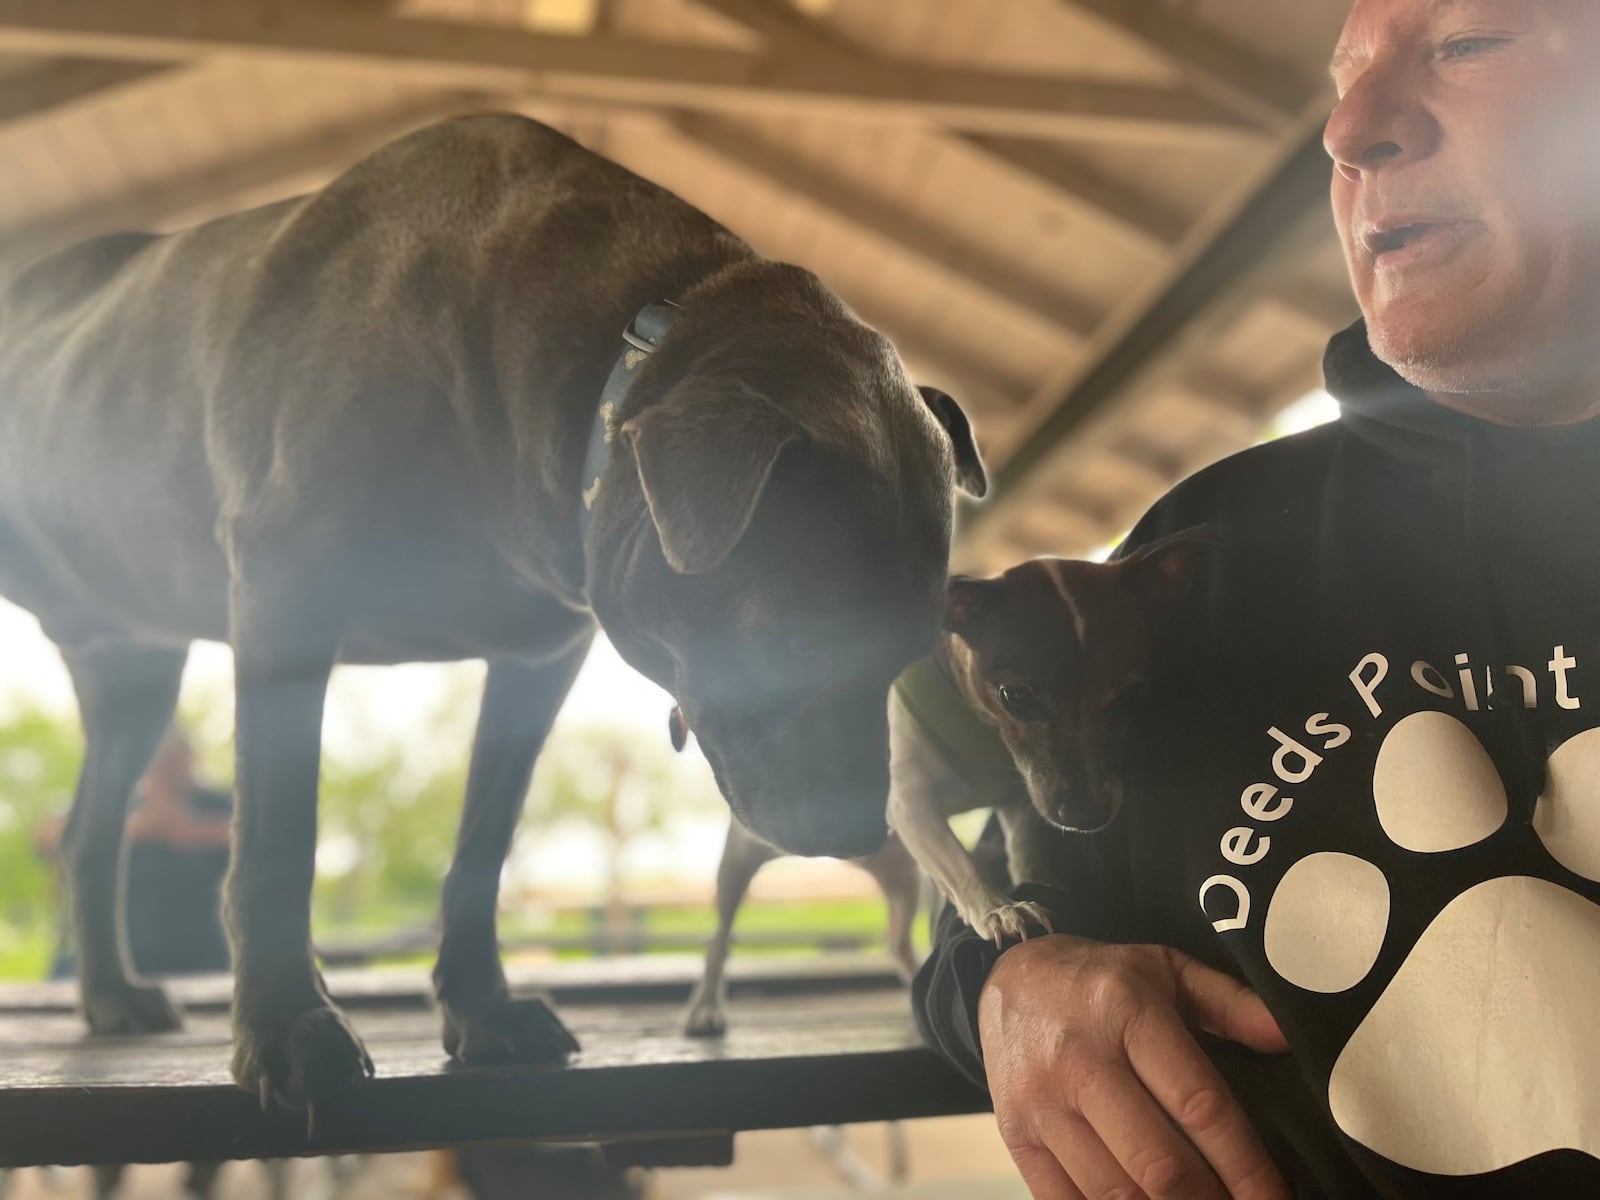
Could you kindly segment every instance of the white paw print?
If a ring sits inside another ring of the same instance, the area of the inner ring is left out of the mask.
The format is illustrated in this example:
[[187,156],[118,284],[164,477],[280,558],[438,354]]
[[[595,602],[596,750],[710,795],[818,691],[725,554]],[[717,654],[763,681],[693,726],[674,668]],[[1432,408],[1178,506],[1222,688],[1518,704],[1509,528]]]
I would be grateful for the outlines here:
[[[1458,894],[1432,921],[1339,1055],[1329,1081],[1329,1104],[1340,1129],[1366,1147],[1402,1165],[1437,1175],[1469,1175],[1496,1170],[1547,1151],[1566,1148],[1600,1156],[1600,1018],[1600,907],[1560,885],[1524,875],[1489,879]],[[1374,797],[1384,834],[1404,849],[1431,854],[1462,849],[1488,837],[1504,824],[1509,809],[1504,788],[1485,750],[1467,728],[1449,715],[1429,712],[1404,718],[1386,737],[1375,768]],[[1319,853],[1300,860],[1286,872],[1272,897],[1263,930],[1267,960],[1284,979],[1307,990],[1336,994],[1361,983],[1376,962],[1388,931],[1391,888],[1379,867],[1348,854]],[[1597,728],[1568,740],[1549,758],[1546,791],[1537,804],[1534,827],[1551,857],[1576,874],[1600,883],[1600,732]]]

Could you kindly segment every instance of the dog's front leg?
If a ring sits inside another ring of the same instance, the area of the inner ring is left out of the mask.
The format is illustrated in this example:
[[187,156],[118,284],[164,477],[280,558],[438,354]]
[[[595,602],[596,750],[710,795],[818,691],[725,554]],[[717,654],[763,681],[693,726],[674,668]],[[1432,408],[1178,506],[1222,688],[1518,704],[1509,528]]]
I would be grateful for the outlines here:
[[338,635],[318,630],[316,621],[254,611],[235,588],[233,611],[236,687],[236,803],[234,859],[225,891],[235,975],[233,1076],[266,1104],[273,1099],[291,1108],[312,1108],[327,1095],[374,1073],[368,1054],[326,992],[312,956],[310,910],[317,831],[317,793],[321,727],[326,687],[336,655]]
[[529,784],[534,762],[589,647],[593,635],[588,634],[550,661],[534,665],[500,659],[490,663],[475,737],[457,852],[444,887],[442,941],[433,979],[444,1022],[444,1046],[450,1055],[465,1062],[560,1060],[579,1046],[546,1004],[537,998],[511,998],[501,964],[496,935],[496,907],[501,873]]
[[126,1034],[176,1029],[181,1018],[159,987],[137,980],[128,963],[122,919],[122,845],[127,802],[173,716],[186,650],[128,645],[65,652],[86,735],[85,757],[62,847],[72,895],[83,1007],[93,1033]]
[[730,815],[730,824],[716,880],[715,901],[717,924],[707,949],[702,976],[691,995],[685,1019],[685,1032],[691,1036],[718,1036],[726,1031],[727,993],[725,971],[736,916],[753,878],[764,864],[780,856],[779,852],[747,830],[736,818]]
[[909,985],[920,965],[914,946],[915,923],[921,892],[922,876],[916,861],[899,835],[892,830],[882,850],[873,855],[853,861],[874,877],[885,898],[888,910],[886,938],[888,951],[904,981]]

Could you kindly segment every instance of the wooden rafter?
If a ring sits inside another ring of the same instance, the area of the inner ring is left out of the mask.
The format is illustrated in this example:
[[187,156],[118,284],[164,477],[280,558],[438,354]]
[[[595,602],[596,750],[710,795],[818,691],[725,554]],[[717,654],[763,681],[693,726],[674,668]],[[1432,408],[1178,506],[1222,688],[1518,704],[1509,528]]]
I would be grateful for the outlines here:
[[[1115,230],[1138,252],[1160,257],[1183,235],[1183,218],[1165,211],[1054,147],[1035,140],[973,133],[948,135],[940,139],[996,169],[1016,173],[1048,188],[1062,206],[1075,210],[1093,223]],[[804,54],[835,60],[855,69],[878,69],[893,60],[838,33],[822,21],[808,18],[778,0],[695,0],[701,7],[761,36],[769,50]]]
[[1131,4],[1126,0],[1060,0],[1065,6],[1129,36],[1160,54],[1195,90],[1244,118],[1278,129],[1292,125],[1308,97],[1308,87],[1295,71],[1252,53],[1200,23],[1175,14],[1150,0]]
[[42,114],[69,104],[166,73],[171,69],[166,64],[69,58],[43,61],[36,66],[0,77],[0,124]]
[[1311,112],[1301,122],[1300,135],[1260,182],[1182,258],[1162,285],[1106,330],[1106,336],[1074,378],[1053,395],[1044,395],[1019,419],[1020,439],[1002,450],[1003,462],[994,476],[990,502],[971,514],[964,527],[964,537],[980,538],[996,533],[1046,465],[1059,466],[1059,447],[1091,426],[1114,404],[1122,404],[1179,378],[1190,355],[1247,306],[1272,294],[1295,263],[1293,247],[1325,233],[1323,209],[1330,167],[1321,146],[1320,119]]
[[1151,258],[1165,258],[1180,241],[1188,225],[1183,215],[1158,205],[1062,151],[1060,147],[1035,140],[973,135],[963,138],[964,143],[984,155],[990,163],[1023,174],[1047,186],[1068,206],[1076,209],[1094,223],[1111,228],[1133,247]]
[[1090,334],[1102,316],[1082,302],[1034,282],[1009,267],[961,243],[959,239],[915,215],[868,192],[836,180],[726,120],[691,114],[670,121],[675,134],[747,171],[754,171],[792,196],[856,228],[960,279],[964,283],[1017,310],[1025,319],[1044,320],[1075,341]]
[[236,159],[175,174],[154,185],[96,201],[23,228],[5,231],[7,243],[42,249],[116,228],[159,229],[202,209],[226,212],[231,197],[241,197],[322,172],[334,172],[384,143],[436,118],[483,107],[483,98],[465,94],[429,94],[286,142],[256,147]]
[[410,79],[456,89],[593,97],[647,105],[743,111],[812,112],[853,119],[887,120],[1029,136],[1165,140],[1239,134],[1241,120],[1217,105],[1184,89],[896,63],[864,71],[826,60],[597,34],[572,38],[501,27],[411,19],[267,0],[0,0],[0,53],[175,61],[216,53],[261,56],[339,67],[404,66]]

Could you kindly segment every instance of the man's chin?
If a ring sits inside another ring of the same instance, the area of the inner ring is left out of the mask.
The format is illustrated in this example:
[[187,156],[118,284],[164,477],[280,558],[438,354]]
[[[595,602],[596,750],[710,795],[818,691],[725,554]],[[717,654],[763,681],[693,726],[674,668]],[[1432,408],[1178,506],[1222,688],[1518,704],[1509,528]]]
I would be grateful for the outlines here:
[[1367,317],[1368,342],[1375,356],[1411,385],[1430,393],[1470,393],[1494,389],[1495,372],[1485,342],[1464,325],[1419,321],[1418,312],[1437,308],[1419,301],[1408,306],[1396,302],[1387,307],[1398,311]]

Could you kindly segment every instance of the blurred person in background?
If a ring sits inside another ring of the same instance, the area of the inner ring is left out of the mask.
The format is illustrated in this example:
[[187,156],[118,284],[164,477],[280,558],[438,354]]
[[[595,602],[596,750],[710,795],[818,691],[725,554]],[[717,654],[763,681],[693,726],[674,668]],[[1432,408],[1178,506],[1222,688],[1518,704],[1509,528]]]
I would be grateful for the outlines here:
[[[127,824],[125,878],[127,945],[135,971],[144,977],[229,971],[230,959],[220,908],[221,886],[229,864],[232,806],[229,793],[203,785],[196,779],[194,750],[186,735],[175,728],[169,732],[137,786]],[[221,1163],[190,1163],[184,1185],[187,1196],[210,1196]],[[64,912],[51,977],[70,978],[76,973],[69,920]],[[56,860],[66,819],[60,816],[44,824],[35,838],[41,854]],[[115,1191],[124,1171],[120,1165],[95,1166],[96,1194],[105,1198]],[[65,888],[57,889],[65,902]]]
[[[196,780],[193,747],[185,735],[174,728],[163,741],[138,786],[127,822],[126,897],[127,942],[133,965],[140,975],[168,975],[228,971],[230,963],[220,911],[220,889],[229,861],[232,805],[229,793],[203,785]],[[56,858],[65,820],[60,817],[43,826],[37,838],[41,853]],[[70,977],[74,970],[72,949],[64,933],[51,976]]]

